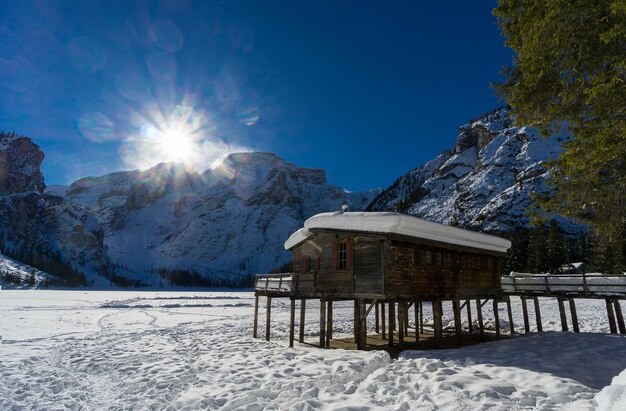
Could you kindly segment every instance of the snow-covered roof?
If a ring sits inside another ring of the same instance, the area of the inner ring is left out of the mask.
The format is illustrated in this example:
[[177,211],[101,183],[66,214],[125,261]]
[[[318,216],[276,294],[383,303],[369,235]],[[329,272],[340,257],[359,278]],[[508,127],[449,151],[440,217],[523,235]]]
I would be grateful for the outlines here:
[[431,222],[415,217],[398,213],[384,212],[340,212],[318,214],[306,220],[303,227],[292,234],[284,244],[285,249],[289,250],[312,236],[314,229],[330,229],[361,232],[402,235],[485,250],[506,253],[511,246],[511,242],[503,238]]

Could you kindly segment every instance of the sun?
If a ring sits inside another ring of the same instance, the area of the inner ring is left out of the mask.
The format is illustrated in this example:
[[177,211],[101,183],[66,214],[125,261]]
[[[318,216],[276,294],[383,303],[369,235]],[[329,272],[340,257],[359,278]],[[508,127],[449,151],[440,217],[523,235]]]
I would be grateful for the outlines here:
[[167,130],[158,131],[155,140],[156,147],[155,148],[159,153],[161,157],[167,161],[180,162],[189,162],[195,154],[195,150],[194,149],[196,145],[193,136],[184,130],[178,129],[165,129]]

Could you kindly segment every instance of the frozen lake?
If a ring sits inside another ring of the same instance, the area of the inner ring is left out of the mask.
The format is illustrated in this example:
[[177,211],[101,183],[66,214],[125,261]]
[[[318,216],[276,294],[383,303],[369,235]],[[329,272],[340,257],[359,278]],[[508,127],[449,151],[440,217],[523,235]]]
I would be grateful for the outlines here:
[[[320,349],[306,345],[287,348],[288,300],[273,300],[272,342],[251,339],[254,298],[251,292],[175,292],[4,290],[0,292],[0,409],[7,409],[104,409],[195,409],[246,410],[281,409],[298,410],[317,409],[384,410],[435,409],[590,409],[611,404],[618,409],[626,409],[626,391],[617,381],[598,396],[598,392],[626,367],[626,336],[606,334],[608,325],[603,301],[576,301],[582,333],[560,332],[560,324],[555,300],[541,300],[545,332],[453,350],[406,351],[393,361],[386,353]],[[335,336],[351,333],[352,304],[335,304]],[[307,304],[306,338],[316,342],[319,305]],[[514,320],[518,331],[522,331],[520,300],[513,300]],[[484,314],[487,321],[493,316],[488,309]],[[262,331],[264,316],[259,317]]]

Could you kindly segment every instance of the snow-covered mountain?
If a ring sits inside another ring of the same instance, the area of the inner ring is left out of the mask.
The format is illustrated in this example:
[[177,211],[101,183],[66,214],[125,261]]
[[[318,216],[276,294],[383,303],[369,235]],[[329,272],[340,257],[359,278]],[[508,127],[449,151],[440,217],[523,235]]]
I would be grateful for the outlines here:
[[547,193],[550,189],[545,184],[547,172],[542,163],[559,155],[562,143],[571,138],[565,130],[544,140],[534,128],[514,126],[508,109],[502,108],[460,127],[455,147],[444,152],[435,158],[401,177],[379,195],[367,209],[374,211],[399,211],[437,222],[485,231],[511,231],[517,228],[530,226],[528,212],[532,204],[531,193]]
[[87,209],[78,205],[64,203],[43,194],[45,183],[40,167],[45,155],[29,138],[13,134],[0,133],[0,251],[21,261],[54,274],[62,274],[61,283],[74,285],[86,280],[95,284],[102,282],[101,274],[106,274],[112,267],[103,243],[103,234],[96,220]]
[[95,217],[97,226],[102,227],[108,256],[123,274],[149,284],[159,281],[153,273],[160,269],[195,271],[202,275],[229,279],[268,271],[284,264],[291,258],[281,245],[291,233],[300,227],[305,219],[319,212],[340,209],[344,203],[356,210],[364,209],[381,190],[350,193],[332,184],[328,184],[324,170],[302,168],[284,161],[275,154],[257,152],[230,154],[218,168],[200,173],[179,164],[163,163],[145,171],[119,172],[99,177],[89,177],[78,180],[68,187],[52,187],[45,192],[51,197],[55,197],[64,207],[77,206],[87,209]]

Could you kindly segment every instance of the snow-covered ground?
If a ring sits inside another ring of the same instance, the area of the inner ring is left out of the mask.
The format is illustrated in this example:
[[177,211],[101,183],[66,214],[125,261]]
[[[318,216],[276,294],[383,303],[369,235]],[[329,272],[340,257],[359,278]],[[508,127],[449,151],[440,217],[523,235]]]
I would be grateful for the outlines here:
[[[522,335],[516,338],[451,350],[405,351],[394,361],[386,353],[319,349],[305,344],[287,348],[288,301],[273,300],[272,341],[251,338],[253,307],[252,292],[172,292],[7,290],[0,291],[0,410],[37,409],[197,409],[246,410],[275,409],[304,410],[310,409],[381,410],[437,409],[462,410],[489,409],[593,409],[599,406],[626,409],[626,373],[611,381],[626,368],[626,336],[608,334],[604,301],[577,301],[581,330],[603,333],[553,332],[561,328],[555,301],[542,300],[545,333]],[[335,336],[351,333],[351,304],[336,304],[334,312]],[[316,341],[319,306],[307,304],[306,336],[311,343]],[[517,331],[521,331],[521,307],[517,299],[513,305]],[[262,314],[259,329],[264,330]],[[484,317],[493,318],[488,309]]]

